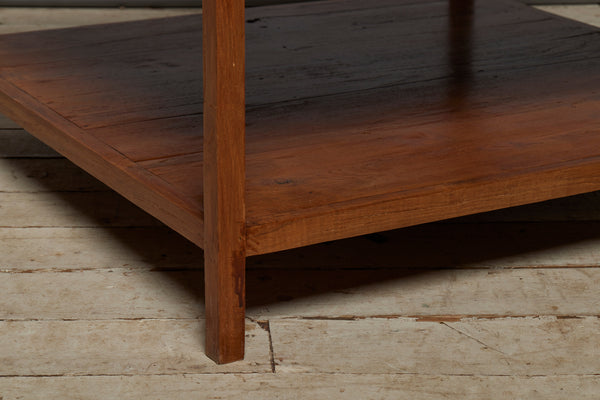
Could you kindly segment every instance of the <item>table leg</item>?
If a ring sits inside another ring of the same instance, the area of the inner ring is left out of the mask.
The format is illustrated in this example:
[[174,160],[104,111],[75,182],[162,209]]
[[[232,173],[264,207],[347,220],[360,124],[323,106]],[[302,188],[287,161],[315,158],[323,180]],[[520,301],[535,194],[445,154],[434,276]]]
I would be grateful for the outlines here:
[[206,354],[218,363],[225,363],[242,359],[244,355],[245,321],[245,258],[246,254],[245,185],[245,61],[244,0],[203,0],[204,127],[204,198],[206,317]]

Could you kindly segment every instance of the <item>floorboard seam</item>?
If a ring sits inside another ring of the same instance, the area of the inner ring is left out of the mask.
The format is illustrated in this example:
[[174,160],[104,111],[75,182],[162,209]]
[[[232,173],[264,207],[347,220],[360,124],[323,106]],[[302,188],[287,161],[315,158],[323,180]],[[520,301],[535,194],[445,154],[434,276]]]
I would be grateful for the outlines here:
[[[388,373],[339,372],[317,371],[307,371],[305,372],[280,372],[281,375],[328,375],[333,376],[337,375],[342,376],[404,376],[440,377],[493,378],[493,377],[532,378],[571,377],[584,377],[595,378],[600,377],[600,374],[467,374],[442,374],[412,373],[408,372]],[[137,377],[176,377],[174,376],[188,377],[212,375],[256,375],[273,376],[272,372],[235,372],[215,372],[195,373],[181,372],[177,373],[149,374],[53,374],[25,375],[14,374],[0,375],[0,380],[19,378],[24,379],[49,378],[73,378],[116,377],[132,378]]]
[[191,322],[205,319],[204,317],[174,318],[160,318],[142,317],[137,318],[117,318],[95,319],[70,318],[40,319],[33,318],[19,319],[0,319],[0,323],[3,322],[72,322],[119,322],[142,321],[191,321]]
[[248,316],[246,316],[247,319],[255,323],[262,329],[266,331],[268,335],[269,345],[269,354],[271,369],[271,373],[276,373],[276,365],[274,357],[273,343],[269,320],[256,320]]
[[416,322],[430,322],[447,323],[458,322],[464,320],[484,320],[507,319],[551,318],[564,319],[600,318],[599,314],[584,314],[572,315],[541,313],[542,314],[504,315],[488,315],[480,314],[458,315],[384,315],[350,316],[287,316],[275,317],[275,319],[284,320],[297,320],[336,321],[359,321],[369,319],[404,319]]

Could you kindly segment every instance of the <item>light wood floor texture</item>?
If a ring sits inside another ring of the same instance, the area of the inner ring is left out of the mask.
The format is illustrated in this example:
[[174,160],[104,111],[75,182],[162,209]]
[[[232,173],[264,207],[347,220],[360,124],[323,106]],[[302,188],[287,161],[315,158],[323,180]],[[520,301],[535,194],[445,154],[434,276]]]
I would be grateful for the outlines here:
[[[37,399],[574,399],[600,399],[600,192],[556,201],[308,247],[249,259],[246,359],[242,362],[218,366],[204,356],[202,251],[155,221],[0,115],[0,400]],[[0,9],[0,32],[7,32],[194,12],[189,10],[4,9]],[[600,6],[552,9],[600,23]]]

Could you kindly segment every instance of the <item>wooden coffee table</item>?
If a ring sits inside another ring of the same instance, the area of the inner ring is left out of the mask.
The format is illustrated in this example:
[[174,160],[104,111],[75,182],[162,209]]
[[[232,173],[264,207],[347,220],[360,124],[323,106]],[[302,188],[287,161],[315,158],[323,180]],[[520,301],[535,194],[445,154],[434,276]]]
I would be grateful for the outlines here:
[[245,257],[306,245],[582,193],[600,189],[600,30],[546,14],[512,0],[449,1],[377,0],[334,0],[245,9],[242,0],[204,0],[204,16],[190,16],[3,36],[0,41],[0,111],[106,184],[204,249],[207,317],[207,354],[221,364],[243,358],[245,320]]

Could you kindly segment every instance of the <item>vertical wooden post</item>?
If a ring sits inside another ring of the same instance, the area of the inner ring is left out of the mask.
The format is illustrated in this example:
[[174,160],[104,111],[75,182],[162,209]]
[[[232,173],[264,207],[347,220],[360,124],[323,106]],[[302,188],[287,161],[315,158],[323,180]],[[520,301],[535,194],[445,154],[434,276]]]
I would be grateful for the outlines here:
[[246,254],[245,219],[245,63],[244,0],[203,0],[204,127],[204,196],[206,316],[206,351],[208,356],[218,363],[226,363],[242,359],[244,355],[245,322],[245,258]]
[[470,93],[473,76],[472,59],[473,35],[474,14],[475,10],[474,4],[474,0],[449,0],[448,59],[449,71],[451,75],[448,88],[448,107],[454,111],[461,111],[468,110],[467,103],[467,99]]
[[449,0],[449,47],[450,63],[458,79],[463,78],[467,75],[471,75],[470,67],[471,67],[474,15],[475,9],[474,4],[474,0]]

